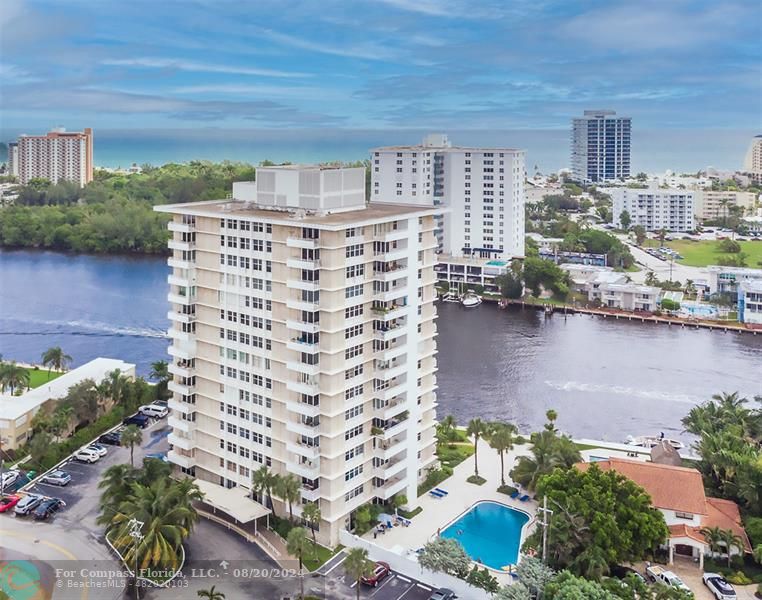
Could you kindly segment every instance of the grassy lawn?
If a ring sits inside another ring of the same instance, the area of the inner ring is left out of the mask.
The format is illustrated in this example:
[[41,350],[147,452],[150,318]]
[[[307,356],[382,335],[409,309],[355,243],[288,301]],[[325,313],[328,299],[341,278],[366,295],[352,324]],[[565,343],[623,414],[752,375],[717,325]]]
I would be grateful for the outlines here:
[[39,387],[61,376],[63,373],[52,371],[49,375],[47,369],[26,369],[30,377],[30,387],[35,388]]
[[453,468],[474,454],[474,448],[472,444],[468,443],[459,444],[457,443],[452,445],[446,444],[440,444],[437,448],[437,455],[441,464],[448,467]]
[[[718,252],[719,242],[708,240],[697,241],[687,240],[666,241],[665,245],[681,254],[684,258],[678,263],[690,266],[701,267],[716,264],[719,258],[732,255],[728,255]],[[746,260],[749,267],[756,268],[760,267],[759,263],[762,259],[762,242],[756,241],[738,241],[742,251],[749,256]],[[659,241],[648,239],[643,245],[649,247],[659,247]]]

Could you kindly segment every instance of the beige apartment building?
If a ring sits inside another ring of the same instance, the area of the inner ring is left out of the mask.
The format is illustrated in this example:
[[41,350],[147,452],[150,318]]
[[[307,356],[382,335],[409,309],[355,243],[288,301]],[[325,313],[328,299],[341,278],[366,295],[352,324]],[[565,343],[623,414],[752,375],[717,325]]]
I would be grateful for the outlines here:
[[[364,168],[286,166],[257,169],[257,181],[234,184],[232,200],[160,206],[156,210],[173,214],[169,285],[171,336],[170,460],[182,473],[230,489],[250,489],[252,473],[264,464],[276,473],[297,475],[301,482],[301,504],[319,502],[322,516],[318,536],[324,544],[337,545],[339,530],[350,527],[350,515],[360,505],[404,494],[410,507],[417,504],[417,484],[434,462],[436,389],[435,262],[435,217],[442,207],[366,203]],[[289,509],[275,498],[279,514]]]
[[757,194],[752,192],[738,191],[719,191],[705,190],[700,192],[696,192],[696,212],[698,217],[702,220],[706,220],[715,221],[720,220],[732,214],[735,206],[739,208],[742,215],[749,214],[753,214],[758,198]]
[[31,180],[37,178],[47,179],[53,184],[63,181],[75,182],[82,187],[93,180],[93,133],[91,128],[86,128],[81,132],[68,132],[62,127],[51,131],[44,135],[33,136],[23,135],[18,138],[17,146],[13,148],[10,169],[12,174],[16,175],[21,184],[26,184]]

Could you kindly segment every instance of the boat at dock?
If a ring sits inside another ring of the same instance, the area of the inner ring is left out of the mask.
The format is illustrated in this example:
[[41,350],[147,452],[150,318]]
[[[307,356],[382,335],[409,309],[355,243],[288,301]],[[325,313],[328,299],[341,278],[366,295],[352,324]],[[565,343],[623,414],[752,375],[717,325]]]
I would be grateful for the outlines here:
[[463,307],[468,308],[473,308],[478,306],[482,303],[482,299],[476,294],[468,293],[461,297],[460,301]]
[[628,436],[626,442],[627,445],[645,448],[649,449],[659,445],[663,442],[665,442],[677,450],[685,449],[685,444],[681,441],[660,436]]

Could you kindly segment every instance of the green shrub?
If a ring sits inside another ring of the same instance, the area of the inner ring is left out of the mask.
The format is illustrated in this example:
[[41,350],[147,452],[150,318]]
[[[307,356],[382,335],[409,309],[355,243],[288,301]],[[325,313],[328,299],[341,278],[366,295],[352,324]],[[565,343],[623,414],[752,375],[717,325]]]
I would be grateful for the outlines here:
[[421,496],[451,476],[453,472],[452,468],[445,466],[440,467],[442,468],[430,470],[423,482],[418,485],[418,496]]
[[737,571],[726,576],[726,578],[730,583],[738,585],[748,585],[752,583],[752,580],[748,577],[741,571]]
[[762,544],[762,517],[758,517],[748,516],[744,521],[744,527],[753,547]]
[[497,488],[497,492],[500,493],[504,494],[509,496],[514,493],[518,491],[517,490],[516,488],[509,485],[502,485]]
[[398,514],[406,519],[411,519],[417,515],[422,512],[423,508],[419,506],[414,509],[415,510],[410,511],[406,511],[402,509],[398,509]]

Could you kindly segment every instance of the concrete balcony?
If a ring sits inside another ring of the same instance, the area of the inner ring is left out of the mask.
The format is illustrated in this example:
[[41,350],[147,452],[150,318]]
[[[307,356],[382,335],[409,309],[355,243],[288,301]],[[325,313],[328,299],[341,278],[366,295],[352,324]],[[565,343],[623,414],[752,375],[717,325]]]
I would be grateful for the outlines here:
[[385,381],[390,380],[401,375],[407,371],[407,365],[404,361],[397,364],[391,365],[387,367],[376,367],[374,370],[374,376]]
[[311,480],[317,479],[320,475],[320,463],[319,458],[312,461],[304,462],[287,460],[287,471]]
[[195,393],[195,386],[189,386],[178,383],[172,380],[168,381],[168,387],[169,391],[185,396]]
[[182,295],[178,293],[170,292],[167,297],[168,300],[171,304],[188,305],[193,303],[195,300],[188,295]]
[[195,441],[191,438],[178,435],[175,433],[170,433],[168,436],[168,443],[177,448],[181,448],[185,450],[190,450],[196,446]]
[[286,241],[287,247],[309,249],[315,249],[319,248],[319,240],[317,239],[294,237],[288,237]]
[[373,279],[381,281],[388,282],[394,281],[407,276],[408,272],[407,267],[403,266],[400,266],[397,268],[386,271],[374,271],[373,275]]
[[168,230],[174,232],[189,233],[195,231],[195,225],[173,221],[168,222]]
[[306,281],[295,279],[287,279],[287,288],[291,289],[295,289],[316,292],[320,290],[320,285],[319,281]]
[[321,413],[320,405],[313,405],[298,401],[290,400],[286,400],[286,409],[291,412],[310,417],[318,417]]
[[409,306],[405,305],[401,305],[391,304],[389,308],[375,307],[370,309],[375,318],[386,322],[398,318],[408,315]]
[[374,235],[374,241],[391,242],[396,241],[407,238],[409,236],[409,232],[407,228],[402,228],[394,230],[382,234],[378,234]]
[[167,330],[167,333],[170,338],[182,341],[188,342],[192,340],[195,334],[188,332],[184,332],[172,327]]
[[374,357],[380,360],[387,361],[399,357],[403,355],[407,352],[408,345],[404,343],[397,343],[384,350],[377,351],[374,353]]
[[383,432],[382,436],[384,440],[388,440],[393,438],[396,435],[406,430],[409,423],[409,418],[406,418],[399,421],[391,421],[389,425],[388,424],[386,428],[382,428]]
[[391,341],[405,335],[407,329],[403,326],[398,324],[399,325],[389,326],[386,330],[377,329],[373,331],[374,339],[385,342]]
[[195,242],[187,242],[179,241],[172,239],[168,241],[168,248],[172,250],[184,251],[188,252],[194,250],[196,246]]
[[320,364],[306,364],[299,361],[288,361],[286,364],[288,370],[290,371],[302,373],[313,376],[318,375],[320,371]]
[[300,422],[302,421],[286,420],[286,430],[299,435],[304,435],[311,438],[318,436],[320,432],[319,424],[311,425]]
[[286,386],[288,390],[309,395],[314,395],[320,393],[320,387],[318,382],[310,383],[291,381],[290,380],[286,382]]
[[185,269],[190,269],[195,267],[195,262],[184,260],[179,258],[171,257],[167,261],[167,263],[170,268]]
[[182,377],[189,377],[193,374],[191,369],[187,367],[182,367],[174,361],[168,363],[168,370],[170,374]]
[[288,319],[286,323],[287,328],[293,330],[298,331],[302,331],[308,333],[318,333],[320,330],[320,326],[319,322],[310,322],[300,321]]
[[194,457],[179,453],[173,449],[168,452],[167,457],[170,462],[184,468],[190,468],[196,465],[196,461]]
[[312,354],[320,352],[319,343],[311,343],[303,341],[299,337],[293,338],[287,341],[287,348],[290,350]]
[[297,269],[316,270],[320,268],[320,260],[313,260],[291,257],[286,259],[286,263],[287,267]]
[[180,401],[173,398],[170,398],[168,402],[168,408],[173,412],[184,414],[189,414],[195,410],[195,405]]
[[387,291],[373,291],[372,295],[373,301],[388,302],[407,296],[410,290],[407,285],[400,285]]
[[287,308],[294,310],[311,312],[318,311],[320,307],[319,302],[311,302],[303,301],[299,299],[291,298],[286,298],[286,304]]
[[398,260],[402,260],[408,256],[408,250],[405,248],[399,248],[397,249],[392,249],[387,252],[378,252],[374,254],[375,261],[376,260],[382,261],[386,262]]
[[316,487],[306,486],[303,485],[300,489],[302,498],[306,500],[311,502],[315,502],[319,500],[321,496],[320,488]]
[[190,277],[184,277],[172,274],[167,276],[167,281],[169,285],[174,285],[182,287],[190,286]]
[[384,408],[380,410],[383,420],[391,420],[398,416],[401,413],[408,409],[408,401],[403,397],[398,397],[389,402]]
[[404,474],[395,477],[387,481],[382,487],[377,489],[377,494],[384,499],[389,499],[405,489],[407,484],[407,479]]
[[393,384],[386,388],[378,390],[372,392],[372,397],[378,398],[387,402],[391,401],[404,392],[405,388],[404,383],[397,383],[395,386],[393,381],[392,383]]
[[185,323],[189,323],[196,320],[196,314],[186,314],[181,312],[173,311],[168,311],[167,315],[167,319],[174,322]]
[[382,441],[380,446],[374,450],[374,455],[385,460],[390,459],[406,449],[405,438],[404,434],[397,437]]
[[195,431],[196,427],[196,423],[192,421],[188,421],[179,418],[170,414],[168,418],[168,424],[170,428],[179,430],[188,433]]
[[390,461],[375,469],[375,476],[386,480],[393,477],[405,469],[406,463],[404,456],[399,456],[390,460]]
[[286,439],[286,447],[287,451],[308,458],[306,459],[314,460],[319,458],[320,454],[320,450],[319,446],[304,444],[296,440]]
[[185,360],[190,360],[195,358],[195,344],[179,344],[175,343],[168,348],[168,353],[172,356],[178,359]]

